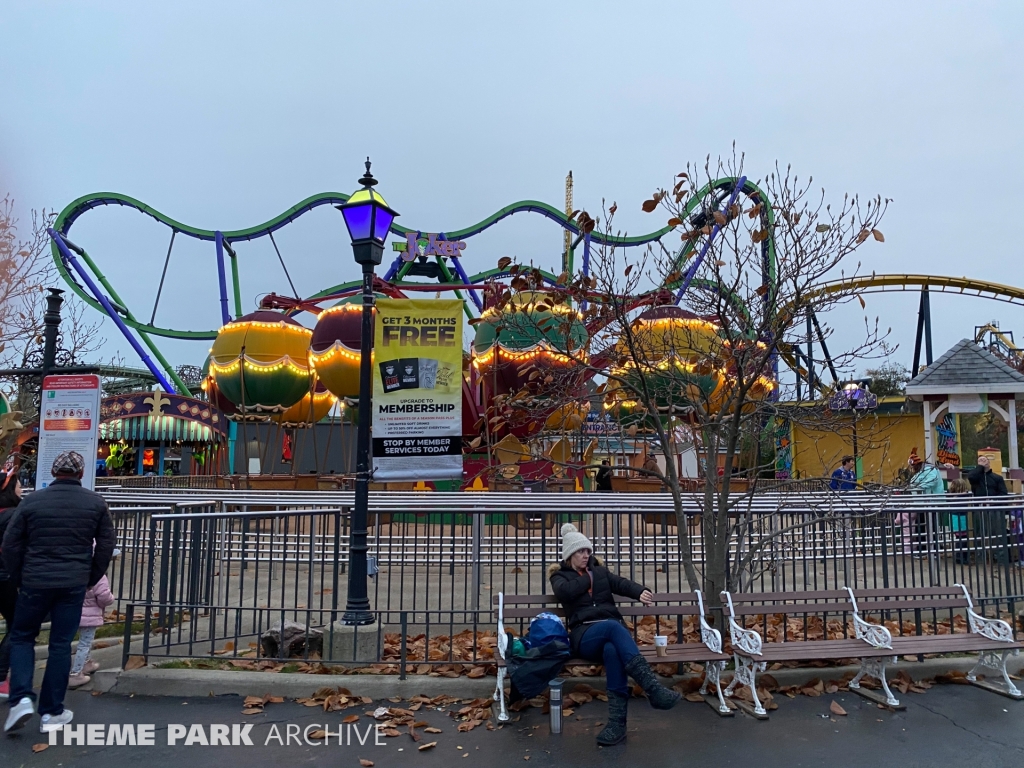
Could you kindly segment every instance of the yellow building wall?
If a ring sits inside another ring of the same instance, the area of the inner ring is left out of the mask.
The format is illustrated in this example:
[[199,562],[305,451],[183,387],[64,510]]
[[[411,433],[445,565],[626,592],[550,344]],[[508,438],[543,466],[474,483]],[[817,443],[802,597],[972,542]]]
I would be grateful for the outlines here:
[[[892,483],[897,477],[899,470],[905,468],[911,451],[916,447],[920,456],[924,454],[923,417],[919,414],[905,414],[883,415],[868,414],[857,419],[858,452],[862,460],[862,481],[880,483]],[[801,478],[827,477],[837,468],[843,455],[853,455],[852,418],[836,415],[835,429],[816,430],[797,424],[793,424],[793,476]]]

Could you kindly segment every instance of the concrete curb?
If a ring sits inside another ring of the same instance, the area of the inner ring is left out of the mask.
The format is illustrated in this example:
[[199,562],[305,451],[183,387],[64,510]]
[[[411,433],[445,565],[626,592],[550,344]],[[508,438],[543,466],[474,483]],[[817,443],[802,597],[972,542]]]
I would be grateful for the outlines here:
[[[288,698],[308,697],[322,687],[344,687],[359,695],[379,699],[399,696],[406,698],[419,694],[434,696],[442,694],[460,698],[478,698],[490,696],[494,692],[495,678],[447,678],[410,675],[403,681],[396,675],[313,675],[309,674],[211,670],[144,668],[125,672],[115,669],[100,670],[94,677],[93,689],[120,695],[187,697],[233,695],[242,696],[260,696],[267,693]],[[929,678],[952,670],[969,671],[977,660],[972,657],[926,659],[922,662],[901,660],[892,670],[905,671],[914,679]],[[849,673],[857,673],[857,666],[783,669],[768,672],[783,686],[802,685],[815,678],[824,680],[839,679]],[[606,684],[604,677],[568,677],[567,684],[585,683],[602,690]],[[1016,675],[1024,668],[1024,658],[1016,657],[1008,661],[1008,669]]]

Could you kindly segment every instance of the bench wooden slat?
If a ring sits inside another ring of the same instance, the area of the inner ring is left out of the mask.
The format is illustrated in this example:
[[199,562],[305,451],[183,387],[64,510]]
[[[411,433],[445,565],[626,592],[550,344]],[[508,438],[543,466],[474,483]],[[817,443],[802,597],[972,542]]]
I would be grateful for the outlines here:
[[853,605],[848,601],[842,602],[789,604],[783,605],[749,605],[734,606],[734,612],[736,616],[777,615],[843,613],[853,613]]
[[962,589],[951,587],[909,587],[907,588],[886,588],[854,589],[854,594],[858,601],[862,598],[894,596],[900,597],[911,596],[952,596],[963,597]]
[[731,597],[734,605],[741,603],[766,603],[774,601],[789,603],[799,600],[810,600],[815,601],[832,599],[849,600],[849,594],[844,590],[826,590],[824,591],[760,592],[754,593],[733,593]]
[[958,599],[924,600],[858,601],[858,607],[862,615],[866,614],[889,611],[928,610],[957,609],[964,609],[968,607],[967,599]]
[[[654,646],[641,647],[640,651],[644,658],[653,663],[679,663],[721,661],[731,660],[731,656],[724,654],[716,654],[701,643],[686,643],[668,645],[668,656],[658,657]],[[564,666],[592,666],[599,665],[601,663],[577,658],[571,658],[565,662]],[[496,655],[493,662],[500,666],[505,666],[505,661]]]

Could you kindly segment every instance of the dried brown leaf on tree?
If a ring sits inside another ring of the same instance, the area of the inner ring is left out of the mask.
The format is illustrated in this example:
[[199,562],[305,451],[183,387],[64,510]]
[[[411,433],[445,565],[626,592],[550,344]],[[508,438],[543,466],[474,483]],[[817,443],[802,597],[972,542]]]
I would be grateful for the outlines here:
[[512,259],[506,256],[500,258],[497,265],[499,270],[504,270],[512,263]]
[[883,233],[876,229],[871,229],[871,233],[875,240],[879,242],[884,242],[884,238]]
[[657,200],[653,199],[650,199],[643,202],[642,207],[642,211],[649,213],[655,210],[657,206]]

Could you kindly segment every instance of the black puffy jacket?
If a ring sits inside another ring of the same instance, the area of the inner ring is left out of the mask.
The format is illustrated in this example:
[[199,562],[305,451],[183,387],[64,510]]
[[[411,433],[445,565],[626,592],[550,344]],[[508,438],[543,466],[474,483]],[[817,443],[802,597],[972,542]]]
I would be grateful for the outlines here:
[[977,497],[996,496],[1004,496],[1009,494],[1004,480],[1001,475],[979,465],[965,475],[971,485],[973,495]]
[[91,587],[104,575],[115,545],[115,530],[106,504],[102,496],[81,486],[79,480],[58,478],[49,486],[26,497],[18,506],[3,538],[2,555],[11,580],[28,589],[57,589]]
[[610,619],[622,622],[622,617],[615,604],[614,595],[624,596],[637,600],[646,588],[614,573],[600,563],[598,558],[591,556],[587,571],[581,574],[573,570],[565,561],[549,568],[549,577],[554,594],[561,603],[565,612],[567,626],[572,636],[573,652],[577,648],[581,632],[577,631],[586,623]]
[[14,514],[17,510],[17,507],[10,507],[0,510],[0,581],[9,580],[9,575],[4,564],[2,554],[2,543],[5,532]]

